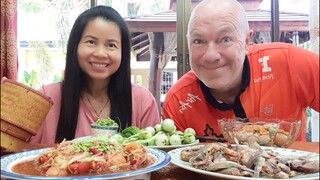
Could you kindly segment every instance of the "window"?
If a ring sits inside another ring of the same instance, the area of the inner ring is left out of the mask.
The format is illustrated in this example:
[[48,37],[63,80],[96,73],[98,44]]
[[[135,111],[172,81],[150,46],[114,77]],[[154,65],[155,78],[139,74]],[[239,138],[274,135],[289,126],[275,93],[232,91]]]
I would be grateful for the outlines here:
[[65,63],[65,55],[68,36],[75,19],[79,14],[90,7],[90,0],[76,0],[72,1],[66,0],[53,1],[47,0],[18,0],[18,56],[19,62],[18,77],[18,81],[22,82],[34,88],[39,88],[42,84],[46,84],[61,80],[63,74]]

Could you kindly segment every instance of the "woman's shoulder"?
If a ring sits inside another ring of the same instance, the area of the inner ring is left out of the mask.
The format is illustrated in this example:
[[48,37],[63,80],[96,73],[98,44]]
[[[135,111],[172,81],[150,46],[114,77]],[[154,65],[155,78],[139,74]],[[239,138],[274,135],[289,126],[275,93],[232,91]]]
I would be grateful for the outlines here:
[[132,94],[135,95],[147,94],[151,94],[151,92],[145,87],[141,86],[137,84],[132,84],[131,86],[132,90]]
[[132,85],[132,92],[140,92],[138,91],[143,92],[148,92],[150,91],[146,88],[140,85],[136,84],[132,84],[131,87]]
[[62,82],[53,82],[55,83],[45,84],[41,87],[49,88],[47,89],[56,88],[61,88]]
[[149,90],[145,87],[135,84],[132,84],[132,94],[133,98],[146,99],[147,97],[147,99],[151,97],[153,97],[153,96]]
[[57,83],[46,84],[48,85],[44,85],[38,90],[45,94],[50,96],[56,94],[61,94],[61,84],[62,86],[61,82],[55,82]]

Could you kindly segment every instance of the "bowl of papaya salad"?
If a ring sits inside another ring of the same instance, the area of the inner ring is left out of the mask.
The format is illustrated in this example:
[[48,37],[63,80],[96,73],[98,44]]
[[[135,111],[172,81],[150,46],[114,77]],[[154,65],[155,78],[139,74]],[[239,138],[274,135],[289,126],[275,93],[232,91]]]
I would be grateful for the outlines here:
[[91,124],[91,131],[93,136],[103,136],[107,138],[108,138],[118,133],[119,126],[115,121],[110,118],[99,118],[95,123]]
[[123,145],[102,137],[94,137],[81,140],[64,141],[59,143],[57,147],[22,152],[1,157],[1,173],[2,177],[6,177],[12,179],[50,179],[54,178],[63,179],[68,179],[72,178],[81,179],[86,179],[90,178],[99,179],[111,179],[125,177],[135,176],[148,173],[159,169],[167,165],[170,161],[170,156],[166,153],[157,149],[147,148],[140,144],[133,142]]

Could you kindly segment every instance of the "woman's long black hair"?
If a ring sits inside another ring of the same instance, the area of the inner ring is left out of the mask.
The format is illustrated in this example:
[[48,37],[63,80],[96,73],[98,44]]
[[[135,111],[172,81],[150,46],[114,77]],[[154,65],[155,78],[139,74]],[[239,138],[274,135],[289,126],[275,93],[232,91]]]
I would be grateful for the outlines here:
[[131,40],[128,29],[125,22],[119,13],[111,7],[105,6],[96,6],[85,11],[79,15],[74,24],[70,33],[67,48],[65,72],[64,73],[64,79],[62,82],[62,93],[60,114],[59,121],[57,128],[56,139],[57,144],[64,139],[69,140],[74,139],[77,126],[79,109],[79,103],[81,96],[81,94],[85,88],[87,75],[82,71],[79,65],[77,55],[77,48],[85,28],[90,21],[98,17],[116,23],[119,27],[121,35],[121,44],[122,48],[121,57],[121,63],[119,69],[111,76],[107,91],[111,106],[111,113],[110,117],[118,122],[122,129],[131,125],[132,111],[132,100],[131,79],[130,60]]

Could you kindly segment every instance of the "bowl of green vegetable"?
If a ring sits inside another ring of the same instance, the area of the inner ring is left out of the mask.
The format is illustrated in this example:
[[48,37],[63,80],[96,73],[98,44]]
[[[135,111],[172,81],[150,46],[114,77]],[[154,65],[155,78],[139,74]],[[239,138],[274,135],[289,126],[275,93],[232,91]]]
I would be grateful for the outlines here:
[[91,124],[91,131],[93,136],[103,136],[108,138],[118,133],[119,126],[115,121],[110,118],[104,119],[100,118],[102,119],[98,119],[94,124]]
[[177,130],[173,120],[169,119],[164,119],[161,123],[154,126],[150,126],[145,128],[141,128],[134,126],[130,126],[124,129],[120,132],[109,138],[116,141],[121,144],[126,144],[132,142],[138,143],[148,147],[160,149],[165,151],[169,151],[173,149],[188,146],[194,145],[199,143],[199,140],[196,139],[196,134],[194,128],[188,128],[183,131]]

